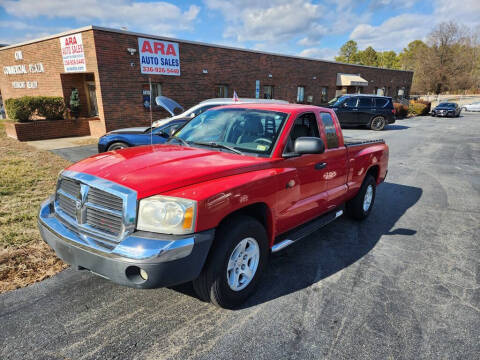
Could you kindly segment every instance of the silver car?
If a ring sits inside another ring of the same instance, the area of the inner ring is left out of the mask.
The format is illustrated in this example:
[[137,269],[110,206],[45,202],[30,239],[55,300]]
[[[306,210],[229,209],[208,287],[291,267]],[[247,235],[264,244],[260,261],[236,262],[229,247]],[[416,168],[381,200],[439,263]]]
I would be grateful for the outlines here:
[[480,111],[480,102],[476,102],[474,103],[462,105],[462,111]]
[[[211,99],[205,100],[183,112],[177,115],[168,118],[168,120],[184,119],[192,118],[200,114],[209,109],[217,106],[233,104],[252,103],[270,103],[285,104],[289,101],[270,99],[242,98],[239,98],[237,102],[230,98],[213,98]],[[179,108],[179,104],[168,98],[160,95],[156,100],[157,105],[166,109],[173,115],[174,108]],[[165,122],[166,118],[153,122],[153,126],[155,127]]]

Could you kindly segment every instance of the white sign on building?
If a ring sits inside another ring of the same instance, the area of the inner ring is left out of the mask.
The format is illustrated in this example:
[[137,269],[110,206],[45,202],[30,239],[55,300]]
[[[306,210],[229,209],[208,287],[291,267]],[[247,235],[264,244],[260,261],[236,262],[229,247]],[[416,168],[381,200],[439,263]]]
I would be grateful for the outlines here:
[[180,66],[179,45],[176,43],[152,39],[138,38],[141,73],[146,74],[169,75],[180,76]]
[[85,57],[82,38],[82,33],[65,36],[60,38],[61,49],[65,72],[86,72],[86,66]]

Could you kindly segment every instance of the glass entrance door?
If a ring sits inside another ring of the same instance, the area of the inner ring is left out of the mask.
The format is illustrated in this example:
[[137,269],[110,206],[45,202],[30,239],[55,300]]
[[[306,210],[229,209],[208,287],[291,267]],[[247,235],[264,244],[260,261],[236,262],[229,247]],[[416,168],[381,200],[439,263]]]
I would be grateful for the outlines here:
[[92,116],[98,116],[98,106],[97,102],[96,91],[95,82],[93,81],[88,81],[87,83],[87,87],[89,99],[90,108],[89,111],[89,115]]

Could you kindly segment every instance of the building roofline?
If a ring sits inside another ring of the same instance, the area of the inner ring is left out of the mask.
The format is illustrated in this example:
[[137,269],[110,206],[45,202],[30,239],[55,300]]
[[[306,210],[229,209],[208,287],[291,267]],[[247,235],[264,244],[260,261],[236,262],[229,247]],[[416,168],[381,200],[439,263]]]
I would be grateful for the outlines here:
[[79,28],[78,28],[36,39],[14,44],[0,48],[0,51],[30,44],[60,37],[80,32],[91,30],[95,30],[136,36],[184,43],[233,50],[282,57],[305,60],[328,63],[358,67],[363,68],[369,68],[381,70],[407,72],[413,73],[413,71],[409,70],[390,69],[364,65],[345,63],[309,57],[304,57],[296,55],[291,55],[257,50],[221,45],[181,39],[163,36],[142,33],[104,27],[91,25]]

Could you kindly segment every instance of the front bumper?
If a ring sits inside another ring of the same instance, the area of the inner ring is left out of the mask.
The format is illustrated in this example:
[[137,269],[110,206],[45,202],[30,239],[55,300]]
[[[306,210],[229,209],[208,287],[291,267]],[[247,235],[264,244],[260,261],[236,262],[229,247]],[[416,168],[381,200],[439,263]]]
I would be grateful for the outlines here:
[[[199,276],[214,238],[214,230],[210,230],[185,236],[166,235],[139,231],[132,233],[110,250],[101,247],[92,239],[83,234],[77,232],[59,219],[53,210],[53,198],[48,198],[41,206],[38,218],[39,230],[44,241],[53,248],[58,257],[79,269],[87,269],[118,284],[139,288],[152,288],[170,286],[190,281]],[[144,270],[148,275],[146,280],[140,274],[140,269]]]

